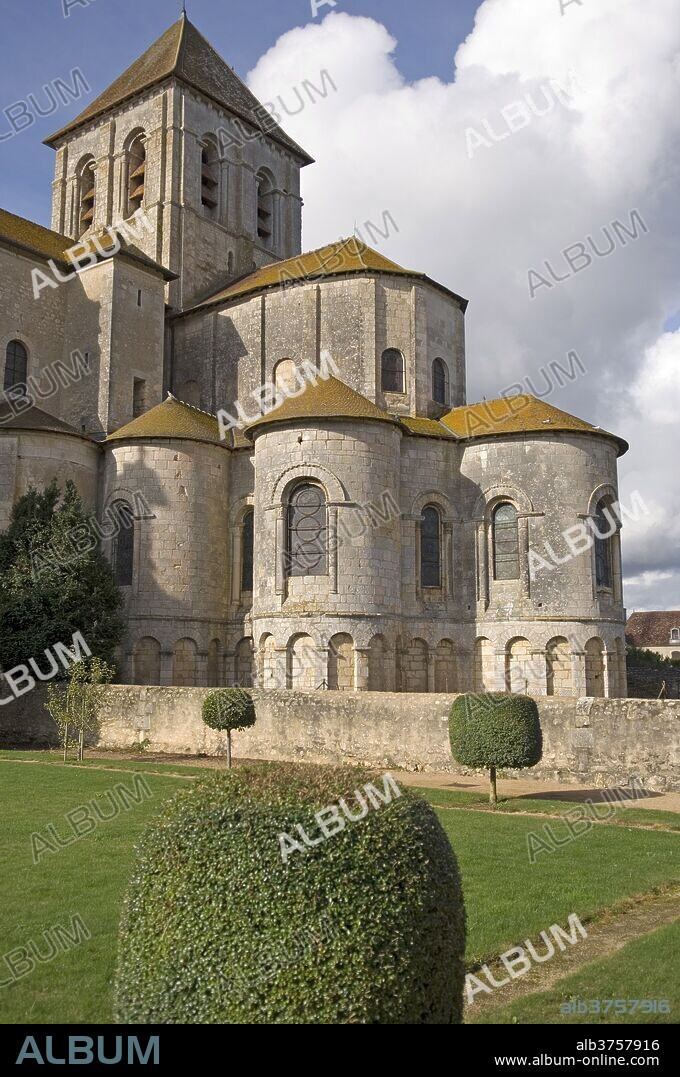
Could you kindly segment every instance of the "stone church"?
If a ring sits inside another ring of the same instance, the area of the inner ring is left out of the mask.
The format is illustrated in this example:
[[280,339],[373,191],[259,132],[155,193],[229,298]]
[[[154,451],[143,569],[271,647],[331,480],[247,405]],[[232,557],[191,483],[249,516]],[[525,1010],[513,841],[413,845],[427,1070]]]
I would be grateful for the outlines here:
[[[432,692],[492,689],[547,695],[625,696],[624,615],[618,526],[606,527],[617,498],[617,458],[628,448],[623,440],[532,396],[466,404],[465,299],[421,272],[402,267],[355,239],[302,254],[300,172],[314,161],[282,129],[186,17],[182,17],[82,113],[45,141],[56,153],[51,229],[0,211],[0,527],[6,527],[12,505],[29,487],[72,478],[94,520],[106,521],[104,544],[125,598],[127,633],[119,658],[121,682],[195,687],[234,684],[307,689]],[[148,223],[134,243],[111,245],[115,225],[141,212]],[[97,251],[90,266],[76,273],[68,253],[80,241]],[[252,410],[262,386],[282,387],[277,406]],[[564,537],[587,525],[595,537],[577,554]],[[226,432],[219,413],[235,414],[239,403],[250,421]],[[36,293],[36,268],[51,279]]]

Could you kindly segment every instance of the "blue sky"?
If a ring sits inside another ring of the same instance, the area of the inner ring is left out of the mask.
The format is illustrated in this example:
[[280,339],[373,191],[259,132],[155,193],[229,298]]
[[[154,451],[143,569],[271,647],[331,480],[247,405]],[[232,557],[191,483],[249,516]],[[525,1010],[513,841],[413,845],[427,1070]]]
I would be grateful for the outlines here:
[[[31,93],[41,102],[47,101],[42,87],[59,77],[70,84],[70,72],[78,68],[93,91],[0,143],[0,206],[49,226],[53,151],[40,143],[80,111],[108,85],[180,15],[180,0],[91,0],[86,6],[70,5],[68,18],[64,17],[64,0],[0,0],[0,9],[11,48],[3,51],[3,63],[0,67],[0,136],[11,129],[1,111]],[[427,0],[419,5],[406,0],[339,0],[335,10],[379,19],[399,41],[396,58],[399,69],[408,81],[432,75],[451,80],[455,48],[472,30],[475,12],[482,0]],[[187,12],[191,20],[243,78],[284,32],[312,21],[310,0],[188,0]],[[332,8],[320,7],[316,22],[320,21]]]

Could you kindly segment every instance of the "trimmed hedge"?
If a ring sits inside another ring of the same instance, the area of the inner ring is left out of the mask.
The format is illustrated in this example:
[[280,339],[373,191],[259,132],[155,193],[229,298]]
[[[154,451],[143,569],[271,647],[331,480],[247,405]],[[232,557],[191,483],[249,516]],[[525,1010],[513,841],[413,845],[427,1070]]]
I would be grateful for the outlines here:
[[230,731],[246,728],[254,725],[256,717],[254,704],[251,695],[239,688],[223,688],[212,692],[205,698],[202,708],[202,718],[206,725],[213,729],[220,731]]
[[464,694],[453,702],[449,719],[449,732],[452,755],[460,764],[476,769],[501,768],[522,768],[534,766],[540,761],[542,753],[542,737],[538,711],[535,701],[527,696],[496,693]]
[[[456,857],[432,808],[412,791],[393,792],[389,804],[360,792],[368,812],[351,822],[343,812],[361,816],[362,801],[354,795],[369,782],[383,795],[390,793],[383,777],[355,768],[273,763],[248,766],[201,781],[169,801],[144,835],[124,903],[114,986],[115,1016],[119,1023],[460,1023],[464,987],[465,916]],[[282,854],[281,834],[303,843],[298,824],[315,841],[321,835],[315,813],[331,805],[346,804],[339,811],[345,827],[312,846]]]

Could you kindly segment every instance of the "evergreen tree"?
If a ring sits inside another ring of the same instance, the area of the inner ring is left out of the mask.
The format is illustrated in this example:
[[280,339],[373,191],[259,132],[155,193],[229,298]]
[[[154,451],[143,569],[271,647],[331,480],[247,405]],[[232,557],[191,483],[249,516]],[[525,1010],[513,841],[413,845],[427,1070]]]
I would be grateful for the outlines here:
[[91,518],[86,514],[75,485],[69,479],[62,494],[54,479],[42,493],[32,488],[14,507],[8,529],[0,537],[0,668],[8,670],[34,657],[38,660],[43,651],[59,642],[70,644],[74,633],[80,631],[93,655],[110,663],[125,630],[121,614],[122,599],[109,564],[103,554]]

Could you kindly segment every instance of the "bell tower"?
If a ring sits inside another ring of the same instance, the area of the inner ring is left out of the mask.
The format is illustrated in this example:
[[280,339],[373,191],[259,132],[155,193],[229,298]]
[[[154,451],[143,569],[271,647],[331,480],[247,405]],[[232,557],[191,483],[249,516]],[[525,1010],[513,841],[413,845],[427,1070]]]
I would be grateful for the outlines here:
[[148,256],[179,276],[167,286],[167,303],[182,310],[236,278],[270,262],[293,256],[301,252],[300,170],[313,159],[274,122],[271,115],[184,14],[73,121],[45,141],[57,151],[51,228],[77,239],[113,226],[141,209],[146,220],[137,245]]

